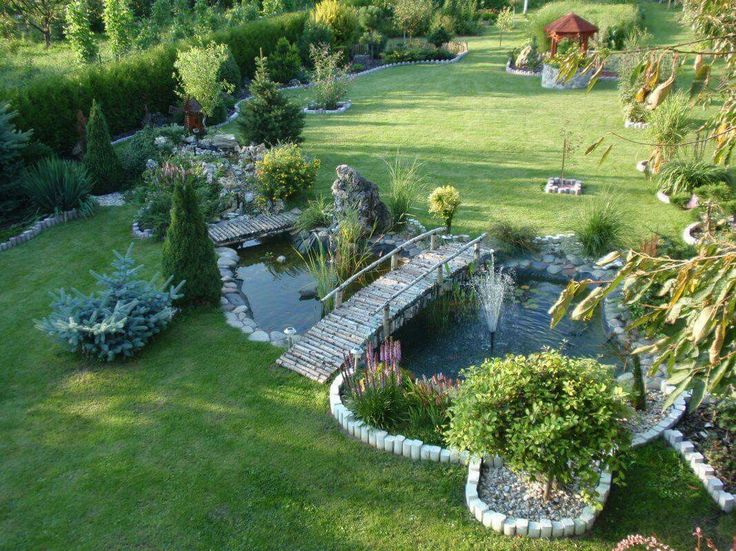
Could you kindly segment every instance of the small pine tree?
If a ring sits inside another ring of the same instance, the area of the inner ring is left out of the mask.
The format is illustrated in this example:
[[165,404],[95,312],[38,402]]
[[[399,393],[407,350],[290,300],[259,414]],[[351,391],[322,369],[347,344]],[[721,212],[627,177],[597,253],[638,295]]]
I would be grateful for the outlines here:
[[13,120],[18,113],[10,110],[9,105],[0,103],[0,218],[8,220],[9,214],[20,207],[24,197],[19,185],[18,176],[23,166],[22,154],[28,145],[32,132],[22,132],[16,128]]
[[66,18],[65,33],[74,52],[77,63],[82,64],[86,64],[94,62],[98,57],[98,48],[91,28],[90,17],[90,10],[87,0],[74,0],[66,7]]
[[276,83],[271,80],[268,70],[266,58],[262,55],[256,59],[257,70],[250,88],[253,97],[245,105],[238,120],[242,136],[246,142],[274,144],[281,142],[301,143],[301,135],[304,125],[304,114],[300,108],[280,92]]
[[166,277],[172,276],[175,281],[184,280],[182,304],[217,304],[219,300],[221,283],[214,246],[208,235],[207,226],[201,213],[190,177],[183,171],[176,185],[173,196],[170,223],[163,246],[162,270]]
[[133,39],[135,31],[135,20],[132,12],[128,4],[127,0],[105,0],[105,4],[103,12],[103,18],[113,54],[118,59],[130,51],[133,43]]
[[646,392],[640,360],[638,356],[633,356],[632,360],[633,364],[633,374],[632,397],[632,404],[637,411],[646,411]]
[[93,100],[89,118],[86,129],[86,153],[84,157],[84,163],[93,181],[93,194],[104,194],[118,191],[123,187],[124,175],[121,163],[111,143],[111,138],[107,123],[101,108],[97,102]]

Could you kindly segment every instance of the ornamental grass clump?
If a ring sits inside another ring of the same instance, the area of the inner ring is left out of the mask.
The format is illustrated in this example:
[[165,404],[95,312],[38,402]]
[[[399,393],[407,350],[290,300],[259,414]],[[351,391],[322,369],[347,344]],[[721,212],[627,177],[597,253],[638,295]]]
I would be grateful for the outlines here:
[[424,190],[424,178],[421,172],[422,163],[415,158],[410,162],[398,155],[390,162],[385,160],[389,173],[389,178],[387,206],[391,214],[393,224],[397,227],[403,227]]
[[72,161],[53,158],[49,158],[41,161],[25,171],[21,179],[21,189],[38,212],[46,214],[75,209],[79,209],[84,214],[89,214],[94,210],[95,202],[90,196],[92,188],[92,181],[85,167],[80,163]]
[[503,457],[510,469],[522,472],[545,485],[545,500],[554,485],[565,485],[578,481],[587,494],[596,486],[601,469],[615,470],[621,466],[621,452],[629,445],[630,435],[620,420],[626,417],[627,409],[622,392],[616,385],[612,374],[595,360],[570,358],[557,351],[547,350],[539,353],[488,359],[481,365],[464,371],[465,378],[450,409],[450,424],[445,436],[450,445],[481,456],[497,454]]
[[616,201],[611,197],[603,197],[594,201],[585,209],[581,212],[574,229],[576,237],[580,242],[585,254],[592,257],[601,256],[621,246],[626,228],[624,215],[621,211]]
[[179,292],[184,282],[172,287],[170,278],[160,285],[137,278],[143,265],[136,266],[132,254],[132,243],[124,256],[114,251],[113,271],[110,275],[91,272],[102,289],[98,294],[86,295],[74,289],[69,293],[62,289],[53,295],[52,312],[48,317],[36,322],[36,327],[54,338],[71,351],[109,362],[121,357],[130,357],[146,345],[150,338],[167,327],[175,312],[171,302],[181,297]]

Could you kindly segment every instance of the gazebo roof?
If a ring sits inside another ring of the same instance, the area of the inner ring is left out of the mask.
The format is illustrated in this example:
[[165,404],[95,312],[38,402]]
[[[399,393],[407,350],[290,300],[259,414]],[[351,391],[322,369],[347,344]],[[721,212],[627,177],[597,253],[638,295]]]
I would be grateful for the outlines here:
[[566,15],[550,23],[544,27],[545,32],[550,33],[555,33],[559,35],[570,34],[592,34],[598,31],[598,27],[574,13],[575,12],[571,12]]

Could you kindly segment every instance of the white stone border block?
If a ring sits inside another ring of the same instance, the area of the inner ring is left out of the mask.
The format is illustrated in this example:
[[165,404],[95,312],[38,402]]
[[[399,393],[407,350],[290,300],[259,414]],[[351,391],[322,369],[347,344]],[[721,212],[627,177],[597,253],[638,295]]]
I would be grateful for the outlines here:
[[424,443],[420,440],[407,438],[403,435],[392,435],[383,430],[371,426],[358,419],[342,402],[340,394],[343,382],[343,374],[338,374],[330,385],[329,399],[330,403],[330,412],[347,434],[379,450],[408,458],[415,461],[429,461],[437,463],[446,463],[467,464],[471,460],[468,452]]
[[541,69],[536,71],[527,70],[523,69],[518,69],[512,68],[509,60],[506,65],[506,73],[514,75],[532,77],[540,77],[542,73]]
[[711,497],[722,511],[729,513],[733,511],[736,507],[736,496],[723,490],[723,482],[715,476],[713,467],[704,462],[704,458],[702,454],[695,451],[695,446],[691,441],[684,439],[683,434],[677,430],[669,429],[664,431],[664,438],[670,446],[676,450],[685,460],[699,479]]
[[626,120],[624,123],[624,128],[644,129],[648,128],[649,124],[646,122],[642,122]]
[[[503,513],[492,510],[487,504],[480,499],[478,492],[478,488],[483,461],[488,461],[492,458],[482,459],[478,457],[472,457],[468,464],[468,476],[465,488],[466,504],[472,515],[486,527],[506,536],[520,536],[532,538],[560,538],[583,534],[591,529],[596,518],[606,501],[610,493],[612,477],[610,472],[602,471],[598,487],[596,488],[597,500],[601,507],[597,509],[586,505],[581,515],[575,518],[564,518],[560,520],[540,519],[534,520],[510,517]],[[492,460],[491,468],[499,468],[503,466],[503,459],[496,455]]]
[[313,114],[317,115],[328,114],[338,114],[343,113],[349,109],[352,105],[352,103],[349,99],[344,101],[338,102],[338,108],[333,110],[321,109],[310,109],[306,107],[302,110],[306,114]]
[[71,220],[79,219],[82,215],[78,209],[73,209],[68,211],[64,211],[57,214],[51,215],[37,221],[28,228],[19,234],[8,239],[0,244],[0,251],[8,250],[28,241],[38,235],[44,230],[61,223],[65,223]]

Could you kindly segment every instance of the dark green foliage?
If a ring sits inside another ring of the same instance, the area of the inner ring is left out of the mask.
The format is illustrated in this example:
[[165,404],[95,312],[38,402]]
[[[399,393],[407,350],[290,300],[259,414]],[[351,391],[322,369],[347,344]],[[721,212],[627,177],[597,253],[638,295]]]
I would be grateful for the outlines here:
[[[19,114],[16,122],[19,127],[25,129],[33,128],[37,139],[61,153],[70,153],[78,138],[75,132],[78,111],[88,113],[93,97],[103,104],[110,131],[114,136],[140,127],[147,108],[149,112],[167,113],[170,106],[180,104],[175,92],[174,63],[178,49],[186,49],[190,44],[183,42],[161,44],[145,52],[128,56],[121,60],[87,68],[71,77],[53,76],[35,79],[25,85],[0,89],[0,98],[5,98]],[[251,78],[255,71],[255,60],[261,48],[266,56],[271,52],[279,38],[284,37],[293,42],[301,36],[307,13],[295,13],[251,22],[212,33],[211,37],[215,42],[228,44],[242,74]]]
[[514,254],[537,251],[539,248],[536,238],[540,235],[537,228],[530,225],[518,224],[509,220],[499,220],[492,224],[490,231],[491,236],[501,243],[501,248],[506,252]]
[[227,51],[227,56],[223,64],[221,65],[218,80],[223,80],[232,85],[236,92],[241,88],[243,83],[240,69],[229,47]]
[[639,411],[646,411],[646,390],[640,360],[638,356],[632,356],[633,370],[632,369],[633,378],[633,382],[631,394],[631,401],[634,408]]
[[304,31],[299,40],[299,49],[302,60],[305,65],[311,67],[310,47],[322,44],[331,45],[334,43],[334,36],[332,30],[328,26],[310,19],[308,19],[304,26]]
[[157,128],[149,126],[139,131],[118,150],[120,160],[127,180],[132,181],[141,176],[146,168],[146,162],[150,159],[160,161],[171,152],[171,148],[162,148],[155,145],[155,139],[160,136],[165,137],[170,140],[172,145],[178,144],[184,136],[184,130],[180,127],[171,125]]
[[387,63],[396,63],[408,61],[448,60],[455,56],[445,49],[429,47],[407,47],[405,43],[401,42],[381,54],[383,59]]
[[77,208],[90,209],[89,197],[92,187],[92,181],[85,167],[80,163],[72,161],[53,158],[49,158],[41,161],[27,170],[21,180],[21,187],[33,206],[41,213],[50,214],[59,211],[66,211]]
[[[161,240],[165,236],[171,219],[170,214],[175,186],[179,178],[177,167],[167,163],[162,166],[145,171],[143,175],[143,183],[135,188],[130,194],[132,202],[141,205],[134,219],[144,228],[152,230],[154,237]],[[190,167],[187,172],[187,176],[193,188],[198,201],[199,209],[206,221],[211,220],[222,211],[221,187],[218,182],[208,183],[206,178],[201,174],[201,167]]]
[[451,35],[445,28],[441,26],[436,26],[430,33],[427,37],[427,41],[431,44],[438,48],[451,40]]
[[255,77],[250,86],[252,98],[246,102],[237,120],[243,140],[248,143],[265,143],[273,145],[282,142],[301,143],[301,135],[304,125],[305,116],[301,109],[280,92],[276,83],[271,80],[268,71],[266,58],[260,57],[257,62],[258,66]]
[[46,318],[37,322],[36,327],[55,338],[69,350],[110,362],[121,356],[129,357],[145,346],[150,338],[167,327],[173,315],[172,300],[179,297],[180,283],[177,287],[169,286],[171,278],[160,286],[134,278],[143,267],[136,265],[131,255],[132,243],[124,256],[114,251],[116,258],[113,262],[114,272],[109,275],[92,273],[102,289],[98,294],[85,295],[74,289],[68,295],[63,288],[54,297],[51,314]]
[[174,189],[171,213],[171,222],[167,231],[162,253],[163,273],[175,281],[184,280],[184,298],[180,301],[184,304],[204,304],[217,305],[219,301],[221,283],[214,246],[208,235],[207,226],[200,210],[195,190],[191,178],[182,171]]
[[84,164],[92,181],[94,193],[98,195],[115,192],[121,190],[125,182],[121,163],[111,143],[111,138],[106,119],[99,104],[93,100],[86,129],[86,152],[84,158]]
[[682,209],[686,208],[692,197],[692,192],[677,192],[669,196],[670,204]]
[[269,72],[274,81],[284,84],[286,84],[293,79],[298,79],[301,74],[301,59],[298,48],[293,44],[289,43],[287,39],[282,37],[277,43],[275,49],[268,59],[268,66]]
[[23,195],[17,185],[17,178],[24,164],[24,153],[29,143],[31,132],[22,132],[17,129],[13,121],[17,114],[5,104],[0,103],[0,218],[4,220],[14,212],[19,210],[23,204]]

